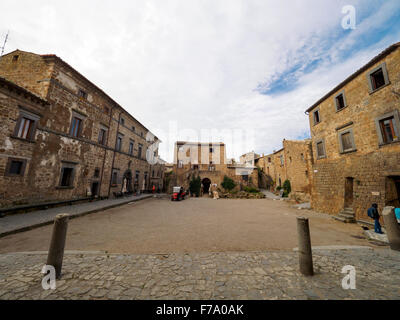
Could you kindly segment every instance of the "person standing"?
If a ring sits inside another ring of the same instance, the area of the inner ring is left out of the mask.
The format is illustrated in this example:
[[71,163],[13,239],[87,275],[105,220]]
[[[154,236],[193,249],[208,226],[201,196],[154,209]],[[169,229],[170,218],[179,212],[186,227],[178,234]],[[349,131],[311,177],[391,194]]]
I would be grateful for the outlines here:
[[382,229],[381,231],[381,226],[379,221],[380,217],[378,210],[378,205],[375,203],[374,202],[370,208],[369,208],[367,212],[369,217],[373,219],[374,219],[374,225],[375,233],[382,234],[383,234]]
[[399,225],[400,225],[400,208],[395,208],[395,216]]

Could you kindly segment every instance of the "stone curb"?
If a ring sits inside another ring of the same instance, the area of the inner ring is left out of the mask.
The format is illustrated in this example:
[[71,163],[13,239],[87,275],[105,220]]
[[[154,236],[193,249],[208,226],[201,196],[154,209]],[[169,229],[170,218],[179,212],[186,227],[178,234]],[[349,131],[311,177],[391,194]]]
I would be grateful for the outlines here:
[[[312,250],[356,250],[354,249],[363,250],[374,250],[374,248],[369,246],[365,246],[349,245],[332,245],[330,246],[312,246]],[[294,248],[293,247],[293,251],[298,251],[298,247]]]
[[[142,197],[138,199],[130,199],[116,204],[106,205],[100,208],[91,209],[86,211],[70,215],[70,219],[72,219],[93,213],[113,208],[124,205],[130,203],[154,197],[152,196],[154,195],[150,194],[149,195],[145,195]],[[52,224],[54,221],[54,217],[50,219],[43,222],[38,223],[27,226],[22,227],[7,231],[0,233],[0,238],[10,235],[18,233],[27,231],[47,225]]]

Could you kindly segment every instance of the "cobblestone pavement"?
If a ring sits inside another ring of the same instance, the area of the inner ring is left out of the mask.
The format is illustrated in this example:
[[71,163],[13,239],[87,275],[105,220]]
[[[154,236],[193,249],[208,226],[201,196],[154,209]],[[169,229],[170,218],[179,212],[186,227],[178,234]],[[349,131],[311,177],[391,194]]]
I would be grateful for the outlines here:
[[[295,251],[275,252],[207,253],[151,255],[115,255],[83,253],[69,253],[65,254],[62,279],[58,281],[56,290],[43,290],[41,286],[42,276],[40,272],[46,258],[46,254],[27,254],[19,253],[0,255],[0,299],[219,299],[396,299],[400,299],[400,253],[384,249],[353,248],[346,250],[313,249],[315,273],[314,277],[305,277],[298,273],[298,257]],[[344,265],[354,265],[357,273],[356,290],[343,290],[341,284],[344,275],[341,271]]]
[[22,231],[28,230],[37,227],[52,223],[56,215],[62,213],[70,214],[71,217],[81,216],[85,214],[91,213],[121,205],[131,202],[153,197],[151,194],[141,194],[143,195],[125,197],[116,199],[110,199],[83,203],[74,205],[57,207],[44,210],[40,210],[23,214],[15,214],[6,216],[0,219],[0,237]]

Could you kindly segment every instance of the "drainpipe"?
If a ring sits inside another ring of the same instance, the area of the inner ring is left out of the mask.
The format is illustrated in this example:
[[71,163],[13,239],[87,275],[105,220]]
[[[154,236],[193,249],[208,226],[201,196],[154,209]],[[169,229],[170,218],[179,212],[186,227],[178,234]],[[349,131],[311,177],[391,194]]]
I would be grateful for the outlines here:
[[[99,192],[101,197],[102,182],[103,180],[105,163],[107,151],[107,145],[108,147],[110,133],[111,127],[112,114],[113,114],[114,107],[113,105],[110,111],[109,124],[108,123],[109,127],[107,132],[107,136],[106,145],[104,151],[103,161],[101,173],[100,182],[100,187],[99,185],[100,190]],[[109,191],[108,193],[108,198],[109,196]]]
[[121,111],[120,111],[118,119],[118,123],[117,127],[116,134],[115,142],[113,150],[114,150],[112,163],[111,170],[111,174],[109,184],[108,197],[110,197],[111,186],[112,182],[112,171],[114,167],[115,157],[116,152],[115,148],[118,137],[119,128],[120,124],[121,115]]

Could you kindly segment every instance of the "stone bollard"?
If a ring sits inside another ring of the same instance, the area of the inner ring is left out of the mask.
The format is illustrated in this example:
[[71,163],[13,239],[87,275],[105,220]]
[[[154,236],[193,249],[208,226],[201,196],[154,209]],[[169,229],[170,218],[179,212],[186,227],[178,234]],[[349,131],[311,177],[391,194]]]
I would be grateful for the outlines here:
[[386,206],[383,210],[382,214],[384,221],[385,226],[390,247],[393,251],[394,250],[400,251],[400,228],[397,222],[394,211],[394,207],[390,206]]
[[58,214],[55,219],[54,224],[49,252],[48,251],[47,265],[50,265],[54,267],[56,272],[56,277],[58,280],[61,276],[61,273],[63,258],[66,239],[67,230],[69,215],[67,214]]
[[309,222],[307,218],[303,217],[297,217],[298,244],[299,259],[299,263],[300,271],[303,275],[310,276],[314,275],[313,267],[312,254],[310,234],[309,226]]

